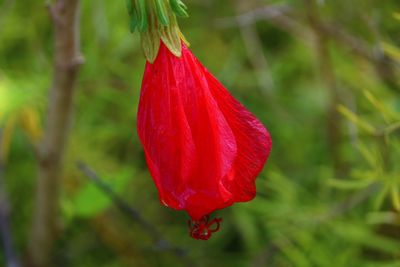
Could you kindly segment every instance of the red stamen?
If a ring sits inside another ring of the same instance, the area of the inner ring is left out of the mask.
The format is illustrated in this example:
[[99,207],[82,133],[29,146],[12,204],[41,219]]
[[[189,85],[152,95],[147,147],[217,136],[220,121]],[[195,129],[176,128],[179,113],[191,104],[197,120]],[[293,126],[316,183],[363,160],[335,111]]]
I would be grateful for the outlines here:
[[[222,222],[222,218],[214,218],[213,220],[209,221],[209,215],[205,215],[199,220],[189,220],[188,222],[190,234],[191,237],[195,239],[202,240],[207,240],[211,237],[213,233],[217,232],[220,228],[220,223]],[[214,224],[215,227],[213,229],[211,228]]]

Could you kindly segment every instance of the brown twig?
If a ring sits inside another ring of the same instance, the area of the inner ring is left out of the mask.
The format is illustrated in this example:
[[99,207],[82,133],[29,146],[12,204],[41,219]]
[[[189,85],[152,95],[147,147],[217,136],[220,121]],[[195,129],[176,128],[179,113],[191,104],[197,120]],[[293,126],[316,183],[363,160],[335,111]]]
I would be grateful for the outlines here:
[[46,129],[43,141],[38,152],[38,175],[34,214],[29,247],[28,250],[28,260],[31,265],[35,267],[42,267],[49,266],[54,242],[57,231],[57,225],[59,205],[60,177],[61,164],[67,142],[72,112],[74,91],[79,65],[83,63],[83,59],[80,53],[79,22],[79,0],[57,0],[49,8],[54,28],[55,49],[54,62],[54,71],[53,84],[51,89]]
[[84,163],[80,161],[76,163],[79,170],[95,184],[103,193],[109,197],[116,207],[132,221],[139,224],[148,235],[152,238],[154,245],[154,249],[158,251],[166,251],[171,253],[181,260],[185,266],[197,266],[189,258],[186,249],[175,246],[165,239],[155,226],[148,221],[143,218],[139,211],[130,206],[129,204],[114,192],[112,188],[108,185],[90,168]]

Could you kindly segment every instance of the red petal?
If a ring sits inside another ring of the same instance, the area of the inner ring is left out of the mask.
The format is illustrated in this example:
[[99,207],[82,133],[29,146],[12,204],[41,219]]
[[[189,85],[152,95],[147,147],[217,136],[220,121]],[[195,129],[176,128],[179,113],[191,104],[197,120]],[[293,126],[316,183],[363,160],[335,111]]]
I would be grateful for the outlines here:
[[248,201],[255,197],[255,179],[262,169],[269,155],[272,143],[269,134],[263,125],[247,110],[206,70],[184,44],[181,58],[173,55],[162,43],[158,57],[153,64],[147,63],[143,81],[138,114],[138,132],[145,151],[146,159],[152,176],[158,189],[161,202],[174,209],[186,210],[195,221],[215,210],[229,206],[235,202]]

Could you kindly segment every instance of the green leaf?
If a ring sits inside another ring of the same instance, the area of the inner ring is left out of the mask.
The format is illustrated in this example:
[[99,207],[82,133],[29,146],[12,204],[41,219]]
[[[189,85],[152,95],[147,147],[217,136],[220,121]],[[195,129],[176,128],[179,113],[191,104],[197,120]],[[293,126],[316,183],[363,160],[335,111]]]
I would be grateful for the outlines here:
[[389,109],[384,103],[373,95],[370,91],[366,90],[363,91],[365,97],[379,112],[387,123],[391,121],[389,120],[393,120],[398,119],[398,114],[397,114]]
[[396,61],[400,61],[400,49],[395,46],[385,42],[383,42],[382,45],[382,47],[385,53],[389,56],[396,60]]
[[365,131],[371,134],[375,134],[376,133],[376,129],[371,125],[367,122],[362,120],[361,118],[346,107],[342,105],[339,105],[338,110],[341,114],[358,126]]
[[333,179],[329,179],[328,181],[328,185],[334,187],[342,189],[361,189],[366,187],[375,181],[369,179],[357,180],[347,180]]
[[395,224],[399,222],[400,222],[400,215],[397,213],[389,211],[378,211],[376,212],[370,212],[367,217],[367,222],[371,224]]
[[377,154],[370,150],[364,143],[360,142],[359,142],[357,147],[358,147],[359,150],[364,159],[367,161],[370,166],[375,168],[377,165],[378,160],[377,160],[376,156]]

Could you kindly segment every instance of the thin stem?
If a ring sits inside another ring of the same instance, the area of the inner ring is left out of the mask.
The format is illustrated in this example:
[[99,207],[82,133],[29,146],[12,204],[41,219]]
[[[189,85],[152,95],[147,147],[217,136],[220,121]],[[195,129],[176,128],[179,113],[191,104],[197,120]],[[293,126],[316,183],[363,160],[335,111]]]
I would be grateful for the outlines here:
[[87,177],[114,203],[116,207],[132,221],[139,224],[147,233],[152,239],[155,245],[155,249],[159,251],[165,251],[169,252],[173,254],[182,261],[185,266],[196,266],[196,264],[189,259],[186,249],[172,245],[169,241],[165,239],[155,226],[148,221],[143,218],[139,211],[130,206],[129,204],[114,192],[112,188],[108,185],[89,167],[84,163],[79,161],[76,163],[79,170]]

